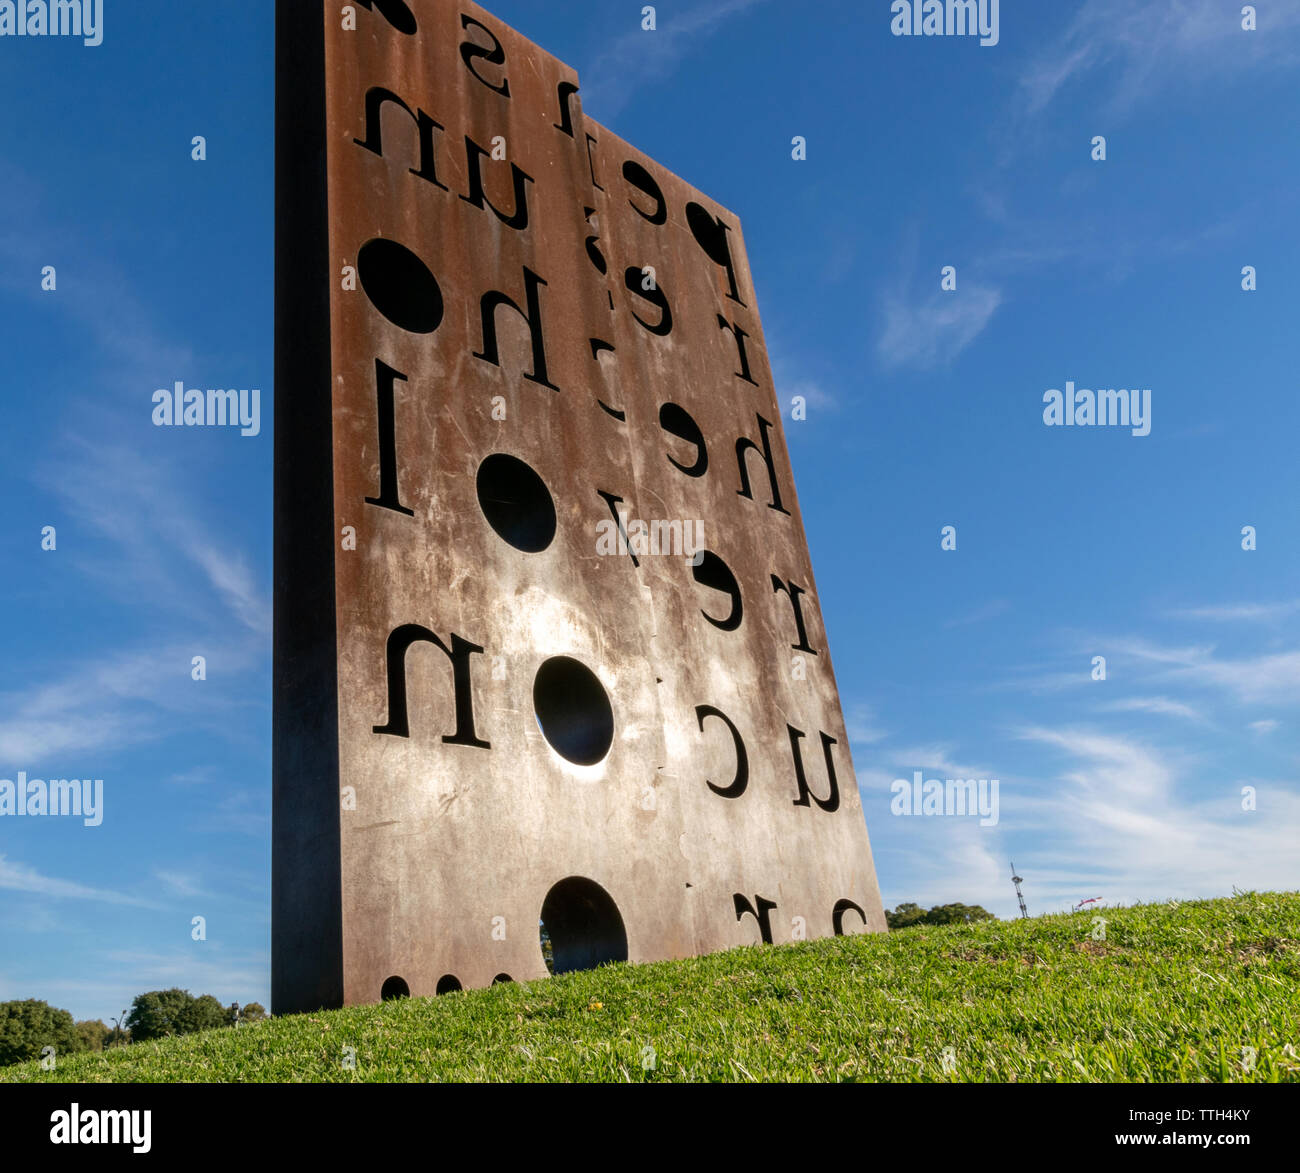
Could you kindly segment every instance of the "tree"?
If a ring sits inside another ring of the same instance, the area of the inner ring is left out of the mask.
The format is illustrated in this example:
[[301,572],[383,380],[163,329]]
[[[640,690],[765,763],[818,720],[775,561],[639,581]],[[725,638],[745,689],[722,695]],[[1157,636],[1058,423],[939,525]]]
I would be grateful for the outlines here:
[[93,1052],[98,1052],[104,1050],[111,1033],[110,1028],[101,1020],[84,1020],[76,1023],[76,1029],[82,1041],[82,1050]]
[[224,1027],[228,1024],[226,1008],[212,995],[205,994],[191,1000],[180,1015],[179,1028],[177,1033],[186,1034]]
[[[214,996],[207,994],[195,997],[185,990],[175,988],[162,991],[153,991],[137,996],[125,1023],[133,1042],[209,1030],[233,1025],[236,1019],[233,1008],[224,1007]],[[245,1009],[242,1015],[247,1022],[249,1013],[255,1010],[260,1018],[265,1016],[265,1010],[255,1002]]]
[[44,1047],[54,1047],[56,1056],[75,1053],[83,1049],[83,1043],[70,1012],[52,1007],[42,1000],[30,999],[0,1003],[0,1065],[9,1065],[39,1058]]
[[958,903],[936,906],[926,911],[914,903],[901,903],[894,911],[886,910],[887,925],[891,930],[911,927],[918,924],[935,925],[958,923],[972,923],[976,921],[997,918],[979,906],[970,906]]
[[922,921],[926,912],[914,903],[902,903],[893,911],[886,910],[887,925],[891,929],[905,928]]
[[971,923],[989,919],[996,919],[993,915],[979,906],[970,906],[958,903],[932,907],[926,915],[924,923],[933,924]]
[[139,1042],[186,1033],[184,1013],[195,1000],[185,989],[173,988],[168,990],[147,992],[135,998],[125,1024],[131,1035],[132,1042]]

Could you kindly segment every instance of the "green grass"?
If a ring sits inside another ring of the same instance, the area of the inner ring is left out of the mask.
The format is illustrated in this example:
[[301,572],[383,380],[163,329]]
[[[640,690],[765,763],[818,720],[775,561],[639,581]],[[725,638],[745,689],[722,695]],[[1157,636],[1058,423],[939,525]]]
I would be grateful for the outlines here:
[[[1094,913],[905,931],[772,947],[751,947],[686,961],[609,967],[539,982],[299,1016],[64,1059],[52,1073],[33,1063],[0,1070],[0,1081],[827,1081],[1300,1081],[1300,894],[1247,894],[1215,901],[1106,910],[1105,940],[1092,939]],[[347,1047],[355,1050],[355,1069],[344,1066]]]

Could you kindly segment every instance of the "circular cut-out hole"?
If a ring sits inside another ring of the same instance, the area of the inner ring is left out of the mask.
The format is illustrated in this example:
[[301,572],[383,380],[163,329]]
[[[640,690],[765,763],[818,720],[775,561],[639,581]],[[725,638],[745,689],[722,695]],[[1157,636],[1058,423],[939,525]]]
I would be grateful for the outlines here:
[[605,963],[626,961],[628,956],[626,932],[617,905],[600,885],[585,877],[571,876],[554,885],[547,894],[542,908],[539,935],[548,970],[554,974],[594,968]]
[[376,237],[363,245],[358,255],[357,268],[363,289],[376,309],[392,323],[411,333],[428,334],[437,329],[443,318],[443,299],[437,281],[422,260],[412,251],[396,241]]
[[381,1000],[386,1001],[409,997],[409,987],[405,980],[398,976],[392,976],[385,981],[381,989]]
[[493,978],[493,985],[512,983],[514,979],[507,973],[500,973]]
[[535,677],[533,696],[538,725],[547,741],[555,751],[571,762],[585,766],[597,764],[607,755],[613,742],[614,724],[611,704],[603,686],[591,670],[571,657],[555,657],[544,662]]
[[477,496],[484,515],[495,532],[513,547],[527,553],[542,552],[552,543],[556,532],[556,512],[550,492],[538,474],[525,462],[507,454],[494,454],[487,457],[479,467],[476,479]]
[[436,995],[442,995],[462,990],[462,986],[458,978],[450,974],[446,974],[437,982],[436,991]]

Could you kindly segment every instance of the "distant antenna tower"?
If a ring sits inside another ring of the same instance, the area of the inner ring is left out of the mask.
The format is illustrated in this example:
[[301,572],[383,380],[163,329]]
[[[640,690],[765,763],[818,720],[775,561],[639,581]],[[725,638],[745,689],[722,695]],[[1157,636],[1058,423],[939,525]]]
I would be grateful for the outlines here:
[[1011,863],[1012,876],[1019,904],[1020,912],[1022,917],[1028,918],[1028,914],[1021,887],[1022,877],[1017,874],[1014,866],[1014,862]]

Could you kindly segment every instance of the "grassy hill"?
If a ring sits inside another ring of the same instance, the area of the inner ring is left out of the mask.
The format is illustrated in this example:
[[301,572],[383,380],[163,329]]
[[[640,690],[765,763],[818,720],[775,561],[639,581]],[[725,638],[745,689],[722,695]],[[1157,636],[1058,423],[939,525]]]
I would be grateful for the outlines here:
[[0,1081],[701,1081],[1300,1081],[1300,894],[1249,894],[1223,900],[1105,910],[1105,939],[1093,939],[1095,913],[905,931],[771,947],[751,947],[686,961],[609,967],[540,982],[277,1019],[247,1028],[221,1030],[64,1059],[53,1073],[33,1063],[0,1070]]

